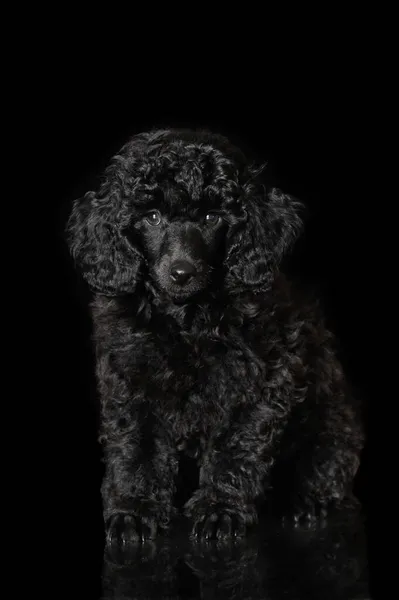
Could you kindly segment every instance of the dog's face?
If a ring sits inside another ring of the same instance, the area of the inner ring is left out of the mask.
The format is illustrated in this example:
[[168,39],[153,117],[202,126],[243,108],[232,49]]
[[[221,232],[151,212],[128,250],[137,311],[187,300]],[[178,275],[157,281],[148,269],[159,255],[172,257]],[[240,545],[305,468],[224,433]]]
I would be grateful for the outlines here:
[[190,196],[177,186],[167,186],[156,189],[140,209],[139,217],[136,216],[131,237],[141,250],[146,261],[149,275],[159,289],[166,293],[173,301],[184,301],[204,290],[214,283],[225,258],[225,239],[229,227],[228,218],[217,199],[212,201],[204,195],[196,203]]
[[224,137],[203,132],[164,130],[134,136],[113,159],[98,192],[90,192],[75,202],[67,227],[71,252],[93,290],[110,296],[135,293],[139,281],[149,277],[154,286],[174,302],[188,301],[210,287],[236,293],[245,290],[259,291],[268,289],[283,256],[298,235],[302,222],[297,210],[301,206],[290,197],[260,181],[256,170],[237,148],[233,147]]

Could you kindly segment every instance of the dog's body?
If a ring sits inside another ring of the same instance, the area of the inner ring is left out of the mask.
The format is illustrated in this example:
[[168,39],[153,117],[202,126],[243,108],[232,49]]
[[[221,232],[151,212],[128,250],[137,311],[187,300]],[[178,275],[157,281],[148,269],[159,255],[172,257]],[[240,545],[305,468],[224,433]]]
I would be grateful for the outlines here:
[[113,160],[98,194],[90,193],[75,203],[69,224],[71,250],[95,294],[92,305],[99,391],[102,402],[102,433],[106,470],[103,486],[104,515],[109,541],[151,537],[170,524],[180,454],[194,456],[200,469],[199,488],[185,505],[185,513],[192,518],[194,534],[206,537],[240,535],[257,519],[256,501],[273,497],[281,512],[298,518],[319,516],[332,505],[340,506],[350,495],[363,444],[363,430],[341,367],[334,353],[331,333],[327,331],[317,307],[299,297],[278,269],[282,259],[301,230],[300,205],[275,188],[267,189],[241,153],[220,136],[182,131],[156,131],[134,137]]

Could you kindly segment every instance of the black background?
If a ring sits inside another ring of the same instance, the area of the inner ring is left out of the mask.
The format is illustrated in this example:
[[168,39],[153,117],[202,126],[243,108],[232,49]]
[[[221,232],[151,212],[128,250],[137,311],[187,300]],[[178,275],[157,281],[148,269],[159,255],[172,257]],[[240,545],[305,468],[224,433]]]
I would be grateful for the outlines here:
[[307,73],[300,69],[278,81],[258,73],[253,83],[248,75],[207,82],[206,69],[199,75],[143,79],[133,70],[118,81],[109,66],[98,72],[83,68],[77,71],[66,60],[66,66],[58,69],[62,76],[47,82],[40,113],[44,114],[42,136],[45,156],[43,218],[51,240],[45,249],[43,274],[45,281],[41,301],[45,301],[48,333],[44,362],[53,427],[48,455],[48,468],[62,516],[57,522],[57,534],[63,542],[58,549],[64,556],[73,545],[74,564],[82,567],[87,582],[91,579],[90,562],[96,570],[101,561],[102,527],[99,491],[102,470],[96,436],[96,402],[90,341],[90,322],[86,306],[89,297],[69,258],[63,238],[63,228],[72,200],[95,186],[109,159],[132,134],[157,126],[179,126],[206,127],[228,135],[235,141],[252,149],[260,159],[268,161],[270,173],[282,189],[296,196],[308,206],[309,214],[304,236],[298,243],[291,267],[306,283],[317,288],[330,326],[337,335],[341,358],[348,374],[363,402],[369,438],[358,479],[358,492],[369,516],[371,509],[373,439],[377,410],[376,402],[371,390],[376,377],[378,348],[373,342],[377,326],[371,282],[379,261],[372,236],[374,191],[367,184],[369,164],[364,160],[370,150],[369,129],[365,126],[363,92],[352,74],[332,67],[321,75],[317,68]]

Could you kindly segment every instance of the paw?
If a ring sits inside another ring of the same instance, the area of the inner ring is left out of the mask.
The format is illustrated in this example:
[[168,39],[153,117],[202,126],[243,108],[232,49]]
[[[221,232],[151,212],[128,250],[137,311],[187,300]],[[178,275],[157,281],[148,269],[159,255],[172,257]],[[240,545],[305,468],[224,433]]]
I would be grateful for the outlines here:
[[230,512],[226,512],[221,509],[218,510],[210,508],[209,513],[198,517],[195,521],[193,526],[191,535],[196,539],[213,540],[211,539],[222,540],[227,540],[233,538],[240,538],[245,536],[246,532],[246,525],[242,517],[237,514],[233,514]]
[[326,518],[328,513],[327,509],[323,507],[316,504],[308,505],[302,507],[298,506],[294,508],[290,516],[295,523],[306,523],[310,524]]
[[170,506],[150,499],[137,498],[131,500],[128,507],[122,512],[115,513],[108,518],[106,522],[106,541],[108,545],[117,544],[122,547],[131,542],[142,542],[155,539],[160,530],[166,530],[169,526],[170,520],[174,513],[174,509]]
[[145,516],[137,516],[130,513],[119,513],[110,517],[107,522],[106,529],[106,541],[108,546],[115,546],[124,547],[129,544],[154,539],[157,533],[158,527],[157,520],[153,517]]
[[185,505],[185,514],[192,520],[193,524],[191,535],[196,539],[213,540],[211,539],[222,540],[238,538],[245,536],[247,530],[247,526],[253,523],[257,519],[255,508],[247,505],[243,499],[238,493],[234,495],[225,494],[222,498],[216,490],[204,488],[197,491]]
[[320,503],[308,498],[297,498],[284,512],[282,516],[284,521],[290,521],[297,525],[302,524],[310,525],[325,519],[328,514],[327,504]]

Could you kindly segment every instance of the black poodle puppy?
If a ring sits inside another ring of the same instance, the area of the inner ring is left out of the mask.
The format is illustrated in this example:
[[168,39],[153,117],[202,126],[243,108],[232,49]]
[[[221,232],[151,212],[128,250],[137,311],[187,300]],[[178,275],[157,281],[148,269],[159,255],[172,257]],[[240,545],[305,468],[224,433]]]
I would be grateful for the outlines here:
[[192,519],[193,535],[207,538],[245,535],[246,527],[256,523],[260,501],[271,499],[282,514],[298,519],[313,519],[350,499],[363,445],[363,430],[356,406],[317,304],[301,297],[281,271],[281,262],[302,230],[301,203],[264,182],[259,169],[225,138],[206,131],[155,130],[134,136],[112,160],[97,192],[90,192],[75,202],[66,228],[72,256],[94,294],[91,310],[102,420],[101,438],[106,469],[102,489],[107,542],[153,538],[159,529],[166,529],[176,511],[173,506],[179,460],[184,454],[195,458],[199,468],[199,487],[184,506],[184,513]]

